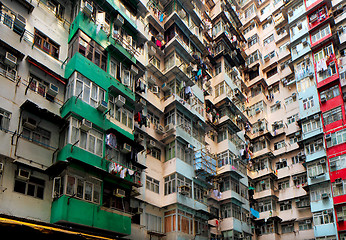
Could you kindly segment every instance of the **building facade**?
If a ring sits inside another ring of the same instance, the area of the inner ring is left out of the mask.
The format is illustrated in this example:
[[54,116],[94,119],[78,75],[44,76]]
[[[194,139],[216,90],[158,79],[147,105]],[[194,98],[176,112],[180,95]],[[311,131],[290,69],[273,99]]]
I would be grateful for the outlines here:
[[46,239],[187,239],[345,239],[345,201],[344,196],[345,124],[345,24],[344,1],[317,0],[305,1],[168,0],[92,0],[0,1],[0,97],[1,125],[0,170],[0,227],[15,237],[29,236]]

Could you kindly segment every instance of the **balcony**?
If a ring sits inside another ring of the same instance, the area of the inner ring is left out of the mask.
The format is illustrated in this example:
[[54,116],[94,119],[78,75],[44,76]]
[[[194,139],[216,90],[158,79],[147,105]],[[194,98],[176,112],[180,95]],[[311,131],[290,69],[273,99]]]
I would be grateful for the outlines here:
[[270,190],[259,191],[261,192],[255,192],[253,197],[254,199],[258,199],[271,196],[276,196],[276,194],[274,190],[272,189],[268,189]]
[[[318,201],[312,201],[310,202],[311,212],[315,212],[322,211],[324,210],[333,208],[333,199],[330,194],[329,192],[327,198],[321,199]],[[317,185],[316,187],[318,187]]]
[[321,127],[318,128],[313,130],[302,134],[302,140],[306,140],[310,138],[315,137],[322,134],[323,132],[323,128]]
[[342,23],[346,18],[346,11],[344,10],[343,12],[336,17],[335,16],[334,21],[336,26],[340,23]]
[[[92,228],[103,229],[101,230],[111,231],[123,236],[131,234],[131,215],[127,213],[115,210],[113,210],[88,202],[64,195],[57,200],[53,201],[51,211],[51,223],[60,223],[79,224],[86,227]],[[115,223],[122,223],[120,224],[113,224]]]
[[282,239],[280,235],[277,233],[271,233],[267,234],[260,235],[256,238],[259,240],[278,240]]
[[276,30],[274,33],[274,39],[276,44],[280,43],[282,41],[287,37],[289,37],[288,31],[285,29],[282,33],[281,31],[279,35]]
[[308,185],[310,185],[319,184],[323,182],[328,181],[330,180],[328,172],[325,172],[316,176],[310,177],[309,175],[308,180]]
[[243,26],[247,25],[249,23],[253,20],[257,20],[255,21],[259,22],[259,16],[256,10],[255,11],[253,14],[246,18],[243,15],[240,19],[241,22]]
[[327,224],[319,225],[314,226],[314,235],[317,239],[317,237],[334,236],[337,234],[336,229],[335,223],[331,223]]
[[[291,45],[296,41],[309,33],[308,31],[308,27],[304,25],[302,28],[303,29],[300,29],[298,33],[293,35],[293,34],[290,35]],[[310,44],[310,40],[308,40],[309,42]]]
[[170,52],[172,50],[176,50],[189,60],[190,62],[194,61],[194,58],[192,56],[192,51],[188,45],[187,45],[177,34],[173,37],[166,43],[165,52],[166,53]]
[[[157,13],[158,11],[163,12],[163,9],[160,9],[155,2],[156,1],[149,0],[147,3],[147,9],[149,10],[149,14],[147,16],[148,21],[161,32],[164,32],[164,26],[163,21],[161,22],[159,18]],[[162,18],[163,20],[165,19],[163,18]]]
[[248,233],[251,234],[251,229],[250,225],[239,220],[233,217],[229,218],[224,218],[221,222],[219,228],[223,230],[221,231],[231,230],[240,232],[244,232],[243,231]]
[[306,13],[305,4],[303,4],[300,8],[295,10],[294,12],[290,13],[290,11],[288,11],[288,23],[291,24],[296,20],[301,18],[302,15]]
[[273,153],[273,151],[268,147],[267,147],[263,149],[255,152],[253,154],[253,159],[263,156],[274,156]]
[[217,168],[217,174],[220,175],[224,173],[228,172],[232,175],[236,176],[238,178],[244,178],[246,175],[246,166],[241,163],[234,162],[233,165],[228,164],[221,167]]
[[278,176],[274,173],[276,172],[270,168],[264,168],[266,169],[258,170],[248,170],[248,175],[251,179],[256,180],[254,179],[260,178],[267,175],[270,175],[276,178]]
[[[310,51],[311,53],[311,49],[309,45],[304,47],[299,51],[295,49],[291,49],[291,58],[292,62],[293,62],[309,53]],[[301,42],[300,44],[302,44]]]
[[307,77],[313,78],[314,76],[314,66],[312,65],[310,65],[306,67],[306,69],[298,71],[295,72],[295,77],[297,82]]
[[311,154],[306,154],[306,162],[312,162],[312,161],[326,157],[326,152],[324,148],[323,150],[315,152]]
[[[340,44],[342,44],[346,42],[346,31],[344,30],[341,32],[340,30],[338,33]],[[344,14],[346,15],[346,11]]]

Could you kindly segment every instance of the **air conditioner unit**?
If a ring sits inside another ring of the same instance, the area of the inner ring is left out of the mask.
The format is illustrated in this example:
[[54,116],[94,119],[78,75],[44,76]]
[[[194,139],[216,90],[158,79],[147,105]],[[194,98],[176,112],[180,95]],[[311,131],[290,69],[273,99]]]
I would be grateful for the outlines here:
[[325,199],[329,197],[329,194],[327,193],[323,193],[321,196],[322,199]]
[[159,92],[159,87],[158,86],[154,86],[152,89],[152,91],[154,94],[158,94]]
[[188,144],[188,149],[189,149],[193,150],[194,148],[195,147],[191,144]]
[[319,115],[317,114],[315,115],[314,116],[314,120],[318,120],[319,119]]
[[320,162],[320,164],[324,164],[326,160],[325,159],[321,159]]
[[335,183],[338,184],[340,184],[341,183],[342,185],[342,178],[337,178],[336,180],[335,178]]
[[98,103],[97,110],[101,111],[102,112],[103,112],[107,111],[108,107],[108,103],[106,101],[102,100],[101,99]]
[[309,219],[305,221],[307,222],[305,223],[311,223],[311,219]]
[[118,14],[114,22],[115,25],[119,27],[123,25],[124,23],[124,18],[119,14]]
[[37,121],[36,120],[29,117],[28,117],[24,119],[23,126],[32,130],[36,129],[37,125]]
[[82,129],[84,131],[90,131],[88,130],[92,129],[92,122],[86,119],[83,119],[81,124],[80,129]]
[[303,46],[304,45],[308,44],[308,42],[307,38],[306,38],[302,39]]
[[288,12],[288,14],[291,18],[293,15],[293,10],[291,8]]
[[154,140],[150,140],[148,143],[149,146],[151,147],[155,147],[156,146],[156,142]]
[[17,62],[17,57],[12,54],[8,52],[7,51],[5,57],[4,62],[5,64],[13,68],[16,66]]
[[324,142],[322,141],[324,140],[320,139],[315,142],[320,145]]
[[325,137],[325,139],[331,139],[331,134],[326,134]]
[[244,239],[244,234],[240,233],[238,236],[238,238],[242,239],[243,237]]
[[265,204],[263,202],[259,202],[258,204],[259,206],[263,206]]
[[93,12],[93,8],[92,4],[87,1],[85,1],[84,8],[83,7],[83,12],[86,16],[90,17],[91,16]]
[[301,199],[297,198],[296,197],[295,202],[300,202],[300,200]]
[[297,132],[296,131],[295,136],[300,136],[301,134],[301,132]]
[[123,147],[121,151],[124,153],[130,153],[132,149],[131,145],[127,144],[129,143],[125,143],[124,142]]
[[321,95],[321,103],[327,102],[325,101],[327,100],[325,95]]
[[126,190],[120,189],[116,189],[113,194],[118,197],[122,197],[121,198],[125,197],[126,192],[124,191]]
[[343,26],[339,26],[337,31],[341,33],[343,32],[344,28]]
[[21,35],[25,32],[26,23],[26,19],[22,16],[19,14],[17,14],[15,18],[13,27],[13,31]]
[[260,113],[260,108],[256,108],[255,111],[256,113]]
[[338,216],[337,219],[338,222],[343,222],[344,220],[344,216]]
[[332,209],[328,209],[327,212],[328,214],[332,214],[333,212],[333,210]]
[[19,168],[18,171],[17,177],[24,180],[28,180],[29,179],[31,174],[30,171],[25,169]]
[[142,214],[143,212],[143,208],[138,207],[134,209],[133,212],[133,213],[138,214]]
[[330,162],[330,168],[335,168],[336,166],[336,162]]
[[48,94],[55,97],[58,94],[59,90],[58,86],[55,85],[51,83],[50,82],[49,87],[47,91]]
[[269,54],[268,54],[264,56],[264,61],[266,62],[270,60],[270,58]]
[[120,32],[120,31],[115,29],[114,27],[112,30],[112,38],[116,40],[119,40]]
[[146,106],[146,100],[144,98],[140,98],[139,101],[140,104],[144,106]]
[[190,187],[185,185],[181,186],[179,188],[179,193],[183,195],[188,195],[190,192]]
[[116,99],[116,104],[118,107],[122,107],[126,102],[126,98],[120,95],[118,95],[118,97]]
[[289,204],[291,202],[287,201],[284,201],[284,204]]
[[294,176],[293,179],[294,181],[298,179],[297,176]]
[[164,128],[161,124],[157,124],[155,127],[156,132],[160,134],[164,134]]
[[133,73],[135,75],[139,74],[138,73],[138,68],[133,65],[132,64],[130,69],[131,73]]
[[173,129],[174,129],[174,127],[173,123],[169,123],[169,124],[165,126],[165,131],[166,133]]

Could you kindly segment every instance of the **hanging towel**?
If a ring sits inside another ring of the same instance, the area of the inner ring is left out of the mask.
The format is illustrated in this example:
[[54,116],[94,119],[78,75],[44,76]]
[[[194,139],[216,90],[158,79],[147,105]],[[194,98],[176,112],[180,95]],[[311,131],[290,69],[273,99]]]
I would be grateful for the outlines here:
[[130,169],[128,169],[128,173],[131,177],[134,173],[134,171]]
[[98,34],[101,28],[101,24],[98,24],[96,30],[96,34]]
[[125,169],[121,170],[120,175],[121,178],[125,178],[126,176],[126,174],[127,168],[123,168]]
[[159,18],[160,22],[163,22],[164,14],[162,12]]
[[161,48],[162,45],[160,40],[156,40],[156,46],[160,48]]
[[117,165],[117,170],[118,174],[122,169],[122,166],[121,165]]
[[202,75],[202,70],[200,68],[197,73],[197,77],[198,76]]

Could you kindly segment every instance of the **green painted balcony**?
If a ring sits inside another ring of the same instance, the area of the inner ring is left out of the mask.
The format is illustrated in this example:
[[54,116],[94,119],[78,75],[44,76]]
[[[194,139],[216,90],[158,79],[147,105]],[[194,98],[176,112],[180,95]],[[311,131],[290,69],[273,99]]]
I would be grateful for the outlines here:
[[101,46],[106,49],[110,52],[121,56],[126,58],[131,64],[136,64],[136,58],[124,47],[123,47],[121,43],[113,38],[111,33],[108,37],[108,34],[101,29],[97,34],[97,25],[81,12],[77,16],[73,22],[70,27],[70,33],[68,41],[70,42],[76,33],[79,29],[95,41]]
[[99,111],[95,108],[88,104],[84,102],[80,99],[75,96],[72,96],[71,98],[67,100],[60,110],[61,116],[63,118],[67,117],[68,115],[73,113],[78,115],[83,118],[87,119],[100,128],[106,131],[114,129],[117,132],[123,135],[129,139],[133,141],[134,140],[134,136],[132,132],[128,132],[123,128],[112,122],[105,116],[103,116],[103,113]]
[[64,195],[54,201],[53,200],[51,211],[51,223],[62,223],[77,224],[99,229],[115,232],[121,236],[131,235],[131,215],[123,212],[109,209],[93,203],[88,202]]
[[107,90],[111,89],[117,93],[122,95],[126,98],[130,105],[129,104],[130,108],[135,102],[135,93],[125,86],[112,76],[108,73],[104,71],[88,59],[84,57],[84,56],[77,52],[74,56],[70,59],[65,68],[65,78],[68,79],[75,71],[79,72],[90,80],[97,84],[99,86],[107,91]]

